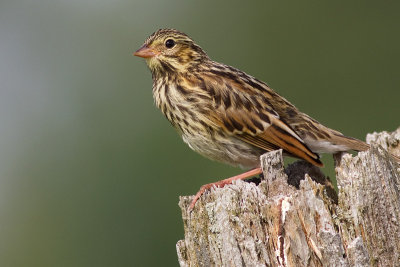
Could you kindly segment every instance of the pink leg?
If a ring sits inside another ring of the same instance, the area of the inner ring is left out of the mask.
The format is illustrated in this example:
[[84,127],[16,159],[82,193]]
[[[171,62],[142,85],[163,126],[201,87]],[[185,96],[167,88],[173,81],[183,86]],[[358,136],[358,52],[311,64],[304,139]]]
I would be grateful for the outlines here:
[[256,168],[236,176],[231,177],[214,183],[210,183],[202,186],[195,196],[190,205],[188,209],[190,213],[193,209],[197,201],[205,191],[213,187],[214,186],[219,187],[223,187],[228,184],[231,184],[233,181],[238,180],[243,180],[253,176],[262,173],[262,169],[260,167]]

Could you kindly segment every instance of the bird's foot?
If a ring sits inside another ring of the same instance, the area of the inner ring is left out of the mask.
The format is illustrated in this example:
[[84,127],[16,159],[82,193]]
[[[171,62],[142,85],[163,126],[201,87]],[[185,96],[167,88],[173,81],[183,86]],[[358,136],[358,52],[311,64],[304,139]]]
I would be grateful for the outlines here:
[[189,214],[193,209],[197,201],[205,191],[215,186],[221,188],[231,183],[236,180],[243,180],[262,173],[262,169],[260,167],[253,169],[244,173],[219,181],[216,182],[203,185],[197,193],[189,206],[188,210]]

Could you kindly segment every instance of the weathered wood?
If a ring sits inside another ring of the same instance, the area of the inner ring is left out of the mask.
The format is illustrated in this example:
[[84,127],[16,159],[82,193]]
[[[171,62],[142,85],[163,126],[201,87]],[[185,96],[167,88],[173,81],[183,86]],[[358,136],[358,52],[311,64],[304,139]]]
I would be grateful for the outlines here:
[[397,155],[400,155],[400,128],[393,134],[384,133],[369,135],[367,139],[372,145],[371,149],[354,157],[347,153],[339,160],[336,168],[339,192],[337,195],[330,182],[319,169],[303,162],[296,162],[284,170],[281,150],[265,154],[261,158],[264,177],[259,184],[237,181],[223,188],[214,188],[200,198],[191,214],[187,212],[192,196],[181,197],[179,204],[182,210],[186,238],[177,243],[178,258],[180,266],[400,266],[400,167],[381,146]]
[[340,233],[344,244],[349,244],[359,237],[359,248],[364,250],[363,254],[368,257],[369,263],[374,266],[400,266],[400,165],[393,160],[386,150],[391,151],[394,155],[399,153],[400,128],[392,134],[385,133],[368,135],[367,141],[373,145],[369,151],[359,153],[357,158],[347,154],[342,157],[340,164],[336,169],[339,192],[339,203],[337,211],[337,223],[340,227]]

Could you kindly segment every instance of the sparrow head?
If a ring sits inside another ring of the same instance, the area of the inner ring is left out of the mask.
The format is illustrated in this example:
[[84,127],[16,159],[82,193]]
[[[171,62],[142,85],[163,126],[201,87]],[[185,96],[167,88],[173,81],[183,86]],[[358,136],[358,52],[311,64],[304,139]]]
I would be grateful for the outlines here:
[[133,54],[136,56],[145,58],[148,66],[153,74],[161,74],[175,73],[185,71],[190,67],[209,59],[207,55],[190,37],[183,33],[174,29],[160,29],[147,38],[144,44]]

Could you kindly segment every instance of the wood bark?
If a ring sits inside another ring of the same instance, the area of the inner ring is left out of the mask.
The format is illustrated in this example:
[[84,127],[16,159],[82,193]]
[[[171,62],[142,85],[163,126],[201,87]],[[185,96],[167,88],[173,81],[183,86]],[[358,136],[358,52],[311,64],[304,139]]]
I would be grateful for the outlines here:
[[180,266],[400,266],[400,166],[387,152],[400,156],[400,128],[393,133],[381,132],[367,135],[367,142],[371,144],[370,149],[355,156],[348,154],[336,156],[336,176],[339,190],[334,189],[328,177],[324,176],[320,169],[301,161],[293,163],[285,169],[281,151],[274,151],[261,156],[263,174],[260,181],[237,181],[223,188],[213,188],[202,196],[191,213],[187,211],[192,196],[180,197],[179,205],[182,210],[185,237],[176,244]]

